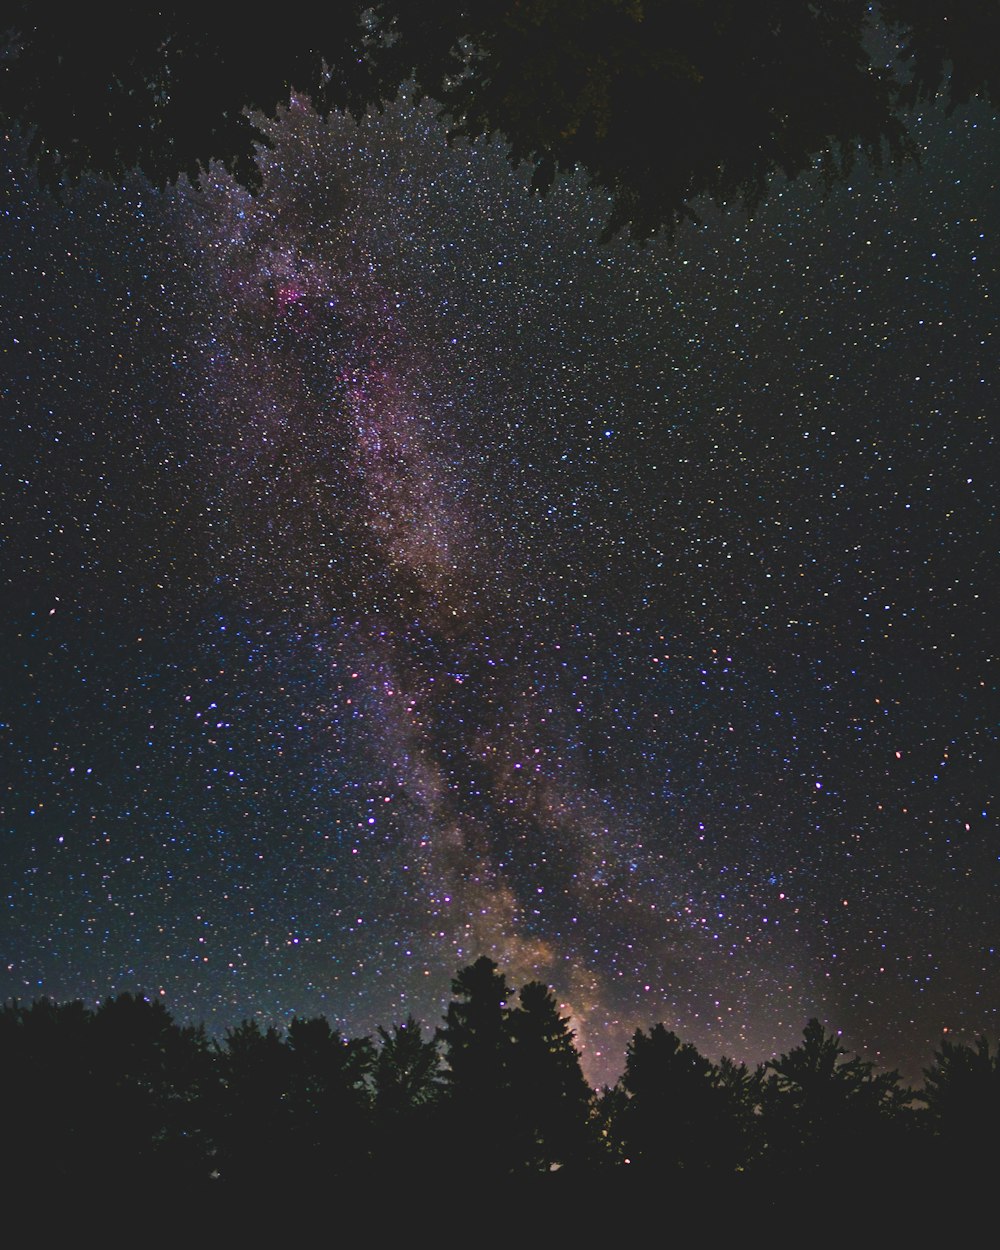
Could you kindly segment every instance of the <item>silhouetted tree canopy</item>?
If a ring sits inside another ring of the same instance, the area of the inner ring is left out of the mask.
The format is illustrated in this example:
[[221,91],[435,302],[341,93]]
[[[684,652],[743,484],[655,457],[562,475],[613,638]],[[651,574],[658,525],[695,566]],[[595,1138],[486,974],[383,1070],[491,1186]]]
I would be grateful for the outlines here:
[[952,106],[976,96],[1000,105],[1000,2],[994,0],[884,0],[874,15],[868,0],[825,0],[820,5],[770,0],[510,0],[488,5],[464,5],[452,0],[356,0],[304,10],[263,25],[226,5],[118,7],[107,21],[92,7],[22,3],[5,6],[6,45],[0,65],[0,119],[29,133],[41,178],[54,185],[90,170],[113,177],[137,167],[160,185],[219,161],[249,185],[255,181],[254,144],[262,141],[249,113],[273,114],[295,92],[308,96],[321,116],[338,109],[358,117],[394,98],[405,83],[438,102],[452,136],[500,135],[514,163],[529,162],[537,189],[545,190],[559,173],[578,167],[613,197],[606,235],[627,227],[639,238],[675,228],[700,197],[756,206],[774,175],[794,177],[819,161],[830,179],[846,172],[859,151],[871,156],[915,154],[906,134],[905,112],[942,94]]
[[395,1025],[391,1031],[379,1026],[380,1045],[374,1065],[375,1105],[378,1112],[388,1122],[439,1102],[442,1094],[441,1058],[434,1038],[425,1040],[419,1023],[410,1015],[404,1023]]
[[927,1125],[939,1148],[940,1156],[954,1172],[981,1182],[995,1172],[995,1144],[1000,1123],[1000,1046],[992,1049],[986,1036],[980,1037],[973,1046],[951,1040],[946,1036],[942,1040],[931,1065],[924,1070],[924,1088],[918,1096],[926,1106]]
[[900,1144],[897,1132],[903,1108],[912,1100],[912,1092],[901,1085],[897,1071],[877,1071],[874,1064],[857,1056],[848,1057],[835,1034],[828,1034],[819,1020],[811,1019],[805,1027],[802,1044],[765,1065],[769,1075],[762,1088],[762,1129],[767,1142],[767,1165],[783,1172],[824,1175],[831,1166],[843,1167],[846,1161],[855,1172],[869,1172],[875,1160],[888,1155]]
[[425,1039],[420,1024],[411,1016],[390,1030],[378,1027],[379,1043],[373,1069],[374,1156],[378,1170],[419,1183],[430,1183],[439,1166],[438,1140],[445,1089],[442,1073],[442,1059],[436,1036]]
[[[549,987],[530,981],[515,999],[496,963],[484,956],[456,974],[443,1028],[428,1038],[412,1017],[370,1038],[346,1038],[326,1020],[294,1018],[284,1032],[247,1020],[227,1031],[222,1042],[208,1042],[202,1029],[176,1025],[160,1000],[124,994],[98,1005],[11,1002],[0,1007],[0,1085],[7,1193],[22,1202],[56,1192],[89,1211],[102,1196],[129,1194],[159,1210],[180,1198],[230,1200],[230,1207],[256,1213],[264,1200],[283,1213],[313,1201],[327,1213],[376,1215],[386,1206],[416,1204],[432,1214],[435,1194],[449,1220],[465,1207],[475,1218],[533,1211],[533,1201],[548,1192],[563,1219],[569,1210],[581,1212],[581,1231],[591,1234],[603,1207],[610,1236],[639,1211],[651,1219],[695,1215],[702,1230],[728,1209],[734,1227],[753,1228],[755,1218],[869,1218],[875,1203],[894,1231],[908,1211],[921,1232],[931,1208],[924,1196],[944,1195],[951,1213],[992,1199],[1000,1053],[983,1037],[972,1046],[945,1036],[917,1093],[901,1087],[898,1076],[846,1052],[817,1019],[808,1021],[800,1044],[754,1071],[725,1058],[715,1064],[660,1023],[632,1035],[621,1080],[597,1096],[584,1079],[572,1031]],[[904,1209],[896,1195],[911,1190],[919,1196]]]
[[515,1156],[519,1166],[530,1171],[545,1171],[558,1166],[582,1162],[590,1156],[589,1124],[592,1093],[584,1078],[568,1017],[560,1016],[553,992],[538,981],[528,983],[519,991],[518,1004],[508,1016],[508,1028],[511,1041],[508,1080],[514,1124]]
[[452,1168],[483,1176],[510,1171],[513,1127],[512,1107],[507,1097],[510,1058],[509,1013],[508,1001],[512,992],[494,961],[483,955],[473,964],[459,971],[452,983],[452,999],[448,1006],[443,1027],[438,1031],[445,1063],[449,1154]]
[[7,1003],[0,1012],[0,1108],[7,1137],[4,1175],[9,1196],[44,1179],[55,1191],[83,1188],[113,1180],[121,1186],[136,1185],[154,1175],[164,1183],[191,1183],[208,1174],[204,1164],[208,1145],[201,1113],[211,1100],[212,1056],[202,1029],[176,1025],[160,1001],[124,993],[89,1012],[79,1001],[58,1006],[45,998],[27,1007]]
[[627,1049],[625,1071],[620,1084],[628,1098],[620,1104],[616,1125],[627,1157],[642,1170],[659,1174],[682,1173],[689,1177],[719,1170],[730,1173],[751,1163],[755,1148],[756,1114],[759,1108],[763,1071],[754,1072],[725,1058],[716,1066],[689,1043],[685,1043],[659,1023],[647,1032],[636,1031]]

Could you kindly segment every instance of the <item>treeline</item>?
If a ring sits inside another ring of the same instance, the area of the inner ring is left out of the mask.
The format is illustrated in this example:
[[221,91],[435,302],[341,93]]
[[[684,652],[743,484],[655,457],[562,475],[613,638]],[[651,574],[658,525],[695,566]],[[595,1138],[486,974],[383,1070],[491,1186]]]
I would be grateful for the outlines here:
[[124,993],[91,1011],[80,1002],[9,1003],[0,1010],[0,1071],[10,1193],[42,1184],[54,1192],[134,1191],[311,1194],[336,1190],[346,1199],[369,1184],[452,1189],[465,1183],[548,1177],[547,1185],[614,1183],[624,1173],[636,1185],[722,1193],[732,1185],[771,1194],[836,1179],[838,1187],[879,1186],[986,1177],[995,1167],[993,1147],[1000,1108],[1000,1055],[984,1037],[974,1046],[942,1040],[917,1091],[858,1057],[849,1057],[817,1020],[808,1021],[800,1045],[754,1070],[726,1059],[714,1064],[659,1023],[633,1035],[618,1084],[595,1091],[585,1081],[569,1024],[547,986],[533,981],[515,996],[495,964],[485,956],[457,973],[442,1027],[427,1037],[413,1018],[366,1038],[345,1038],[323,1018],[293,1019],[284,1034],[248,1020],[215,1042],[200,1027],[178,1026],[160,1002]]
[[326,118],[333,109],[360,118],[395,99],[406,82],[439,105],[451,138],[501,137],[514,164],[534,167],[533,187],[546,191],[560,173],[580,167],[614,201],[606,235],[628,226],[636,238],[678,226],[702,197],[756,208],[777,176],[791,179],[818,164],[828,181],[849,179],[857,154],[918,155],[906,131],[905,113],[940,98],[952,107],[976,97],[1000,108],[1000,73],[994,53],[1000,38],[1000,9],[994,0],[836,0],[811,4],[769,0],[541,0],[470,4],[447,0],[343,0],[293,22],[234,21],[227,5],[132,5],[127,20],[98,21],[89,6],[63,6],[56,21],[36,0],[15,0],[4,5],[0,122],[30,136],[29,152],[44,182],[54,186],[89,169],[117,180],[138,166],[158,187],[186,172],[193,182],[216,159],[252,187],[257,182],[255,110],[273,116],[295,88]]

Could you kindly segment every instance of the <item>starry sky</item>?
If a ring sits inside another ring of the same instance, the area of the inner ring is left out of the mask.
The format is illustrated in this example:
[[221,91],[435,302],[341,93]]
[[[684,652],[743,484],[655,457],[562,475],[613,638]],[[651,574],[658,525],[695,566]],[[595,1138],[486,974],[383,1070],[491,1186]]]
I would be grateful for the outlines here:
[[515,986],[541,978],[570,1016],[593,1085],[617,1079],[631,1032],[661,1021],[707,1055],[758,1063],[794,1046],[811,1015],[841,1032],[844,1047],[917,1082],[945,1028],[963,1039],[998,1034],[1000,917],[996,469],[1000,123],[978,108],[914,118],[922,165],[882,173],[862,165],[828,193],[815,178],[780,184],[755,218],[709,209],[672,241],[598,243],[609,202],[577,179],[538,199],[496,144],[448,145],[431,109],[405,101],[363,124],[320,120],[300,101],[269,123],[261,190],[253,197],[216,169],[196,188],[84,182],[59,203],[38,191],[13,139],[4,146],[0,573],[3,662],[0,704],[3,827],[0,997],[66,999],[142,991],[215,1036],[247,1017],[271,1024],[321,1014],[353,1037],[413,1016],[438,1025],[457,969],[488,953]]

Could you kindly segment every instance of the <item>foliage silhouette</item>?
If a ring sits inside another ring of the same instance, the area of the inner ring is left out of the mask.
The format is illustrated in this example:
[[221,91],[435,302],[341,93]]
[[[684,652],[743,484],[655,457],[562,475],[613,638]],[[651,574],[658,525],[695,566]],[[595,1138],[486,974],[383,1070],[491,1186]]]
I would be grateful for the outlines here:
[[176,1027],[161,1003],[125,993],[90,1012],[79,1001],[59,1006],[43,999],[25,1008],[9,1003],[0,1012],[0,1088],[6,1131],[18,1147],[9,1160],[7,1178],[13,1186],[29,1189],[42,1179],[69,1193],[101,1184],[135,1188],[154,1183],[193,1184],[206,1175],[210,1145],[202,1130],[201,1111],[211,1083],[211,1054],[202,1030]]
[[627,1049],[625,1071],[621,1084],[629,1099],[621,1107],[618,1123],[625,1153],[636,1167],[662,1175],[684,1173],[687,1179],[716,1171],[731,1174],[749,1163],[754,1152],[755,1124],[763,1072],[753,1073],[725,1058],[717,1066],[659,1023],[646,1032],[636,1031]]
[[640,0],[514,0],[470,7],[451,0],[348,2],[326,7],[313,19],[270,23],[265,39],[255,22],[235,21],[225,7],[135,6],[109,26],[84,7],[61,7],[55,20],[47,9],[25,0],[6,7],[6,44],[0,81],[0,119],[28,132],[42,179],[53,185],[89,170],[115,177],[139,166],[158,186],[219,161],[249,185],[255,182],[254,145],[262,140],[248,112],[273,115],[295,90],[309,96],[322,117],[337,109],[359,117],[393,99],[406,81],[439,103],[452,136],[500,135],[514,163],[528,162],[542,191],[562,172],[581,167],[613,200],[605,234],[628,227],[636,238],[676,228],[699,198],[756,206],[776,176],[794,177],[819,162],[830,180],[845,175],[857,154],[915,156],[905,125],[906,110],[943,96],[952,106],[976,96],[1000,105],[1000,7],[992,0],[884,0],[876,12],[865,0],[827,0],[822,4],[789,4],[784,0]]
[[220,1196],[249,1211],[266,1195],[287,1203],[331,1202],[353,1212],[390,1191],[408,1211],[446,1194],[451,1212],[495,1200],[499,1180],[527,1202],[548,1193],[560,1209],[591,1209],[595,1194],[606,1197],[609,1212],[655,1213],[669,1194],[671,1219],[704,1217],[722,1202],[749,1219],[835,1209],[845,1227],[876,1206],[890,1227],[905,1214],[893,1199],[908,1183],[958,1196],[971,1211],[989,1199],[1000,1098],[1000,1052],[982,1037],[974,1045],[943,1039],[916,1095],[900,1085],[899,1077],[846,1052],[815,1018],[807,1023],[801,1044],[754,1071],[724,1058],[716,1065],[661,1024],[633,1034],[620,1082],[597,1095],[584,1080],[572,1031],[550,988],[536,981],[523,986],[516,1000],[498,966],[485,956],[456,974],[443,1028],[427,1039],[413,1017],[371,1038],[346,1039],[323,1018],[292,1020],[284,1034],[247,1020],[210,1044],[201,1029],[177,1026],[160,1001],[122,994],[90,1010],[81,1003],[9,1003],[0,1008],[0,1083],[8,1156],[8,1192],[24,1197],[56,1191],[90,1201],[97,1194]]
[[5,1005],[0,1016],[0,1047],[2,1051],[0,1096],[8,1145],[17,1144],[8,1154],[11,1191],[22,1191],[31,1184],[32,1178],[47,1170],[55,1186],[72,1187],[88,1157],[87,1131],[94,1111],[94,1090],[90,1075],[89,1050],[91,1017],[80,1002],[58,1005],[45,997],[24,1008],[15,1003]]
[[585,1080],[568,1017],[560,1016],[553,992],[541,982],[529,982],[519,991],[519,1005],[510,1012],[507,1023],[511,1044],[508,1071],[516,1165],[529,1171],[547,1171],[559,1166],[588,1163],[593,1154],[590,1123],[593,1094]]
[[411,1015],[404,1023],[393,1026],[391,1032],[380,1026],[378,1030],[379,1043],[373,1069],[374,1152],[379,1170],[399,1178],[424,1179],[433,1174],[440,1148],[436,1141],[444,1089],[441,1055],[435,1037],[425,1039],[420,1025]]
[[856,1056],[848,1059],[835,1034],[829,1034],[815,1017],[804,1028],[802,1044],[765,1065],[769,1075],[762,1088],[761,1124],[766,1143],[765,1163],[773,1173],[825,1176],[831,1167],[860,1176],[876,1176],[881,1161],[894,1158],[903,1148],[902,1130],[910,1126],[903,1118],[913,1093],[901,1085],[897,1071],[875,1071],[875,1065]]
[[944,1036],[931,1063],[924,1071],[924,1088],[918,1096],[926,1105],[925,1124],[934,1141],[937,1168],[974,1185],[981,1184],[995,1169],[994,1145],[1000,1120],[1000,1045],[992,1050],[988,1039],[982,1035],[973,1046]]
[[203,1029],[177,1026],[159,999],[148,1000],[139,995],[123,994],[106,1000],[92,1015],[90,1032],[91,1078],[100,1097],[100,1110],[93,1123],[91,1146],[101,1172],[114,1175],[120,1183],[142,1183],[146,1178],[168,1172],[177,1180],[194,1180],[201,1170],[209,1141],[197,1116],[199,1101],[212,1084],[208,1045]]
[[391,1033],[380,1026],[378,1032],[380,1043],[374,1070],[376,1111],[386,1120],[402,1117],[439,1101],[442,1093],[441,1061],[435,1039],[424,1040],[420,1024],[410,1015],[404,1023],[395,1025]]
[[288,1027],[287,1042],[291,1058],[289,1087],[287,1096],[293,1144],[290,1154],[301,1183],[342,1180],[365,1170],[372,1153],[371,1081],[376,1050],[368,1038],[346,1039],[323,1018],[305,1019],[295,1017]]
[[216,1066],[219,1078],[210,1112],[210,1128],[216,1147],[214,1171],[225,1186],[254,1186],[272,1183],[275,1178],[286,1179],[292,1127],[287,1093],[290,1083],[291,1057],[287,1046],[274,1026],[263,1031],[255,1020],[247,1020],[226,1032],[223,1043],[215,1046]]
[[473,964],[460,970],[452,982],[452,996],[438,1037],[443,1049],[447,1103],[443,1116],[453,1168],[482,1178],[512,1169],[513,1115],[507,1096],[511,1045],[508,1027],[510,989],[494,961],[483,955]]

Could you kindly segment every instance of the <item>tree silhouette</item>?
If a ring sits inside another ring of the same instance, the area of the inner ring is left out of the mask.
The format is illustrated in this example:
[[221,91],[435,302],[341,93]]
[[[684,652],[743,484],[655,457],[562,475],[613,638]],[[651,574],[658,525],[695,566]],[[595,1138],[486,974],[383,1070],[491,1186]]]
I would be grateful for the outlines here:
[[202,1028],[178,1027],[160,1000],[127,993],[108,999],[93,1013],[90,1026],[91,1081],[101,1109],[93,1124],[92,1149],[102,1176],[121,1184],[191,1183],[205,1178],[210,1145],[199,1115],[198,1102],[211,1085],[209,1047]]
[[502,1093],[506,1079],[508,1039],[506,1026],[509,1010],[507,1003],[512,991],[495,963],[483,955],[474,964],[460,970],[452,982],[453,999],[447,1007],[444,1026],[440,1031],[447,1066],[446,1077],[449,1088],[474,1101],[484,1100],[495,1101]]
[[6,1176],[12,1193],[34,1192],[44,1183],[58,1189],[74,1189],[93,1156],[89,1149],[88,1128],[99,1108],[90,1076],[90,1015],[79,1001],[60,1005],[44,997],[24,1008],[15,1002],[5,1004],[0,1014],[0,1099],[7,1150]]
[[434,1039],[425,1040],[419,1023],[410,1015],[405,1022],[394,1026],[391,1032],[380,1026],[378,1032],[380,1043],[374,1065],[375,1107],[381,1118],[387,1122],[407,1116],[438,1101],[442,1090],[440,1054]]
[[390,1032],[381,1026],[377,1029],[379,1042],[373,1069],[375,1154],[378,1170],[419,1184],[428,1180],[439,1163],[438,1118],[444,1088],[441,1071],[441,1058],[435,1038],[424,1039],[420,1025],[411,1015],[404,1023],[395,1025]]
[[620,1079],[612,1086],[605,1086],[595,1095],[591,1120],[591,1131],[595,1148],[594,1165],[605,1169],[616,1168],[623,1164],[628,1155],[622,1132],[623,1115],[629,1100],[629,1095]]
[[592,1093],[584,1078],[568,1017],[560,1016],[552,990],[540,982],[530,982],[519,991],[519,1005],[511,1011],[507,1022],[511,1043],[508,1076],[513,1117],[514,1149],[519,1165],[530,1171],[547,1171],[557,1165],[585,1163],[593,1154],[588,1134]]
[[444,1026],[439,1031],[445,1063],[445,1081],[448,1094],[448,1114],[455,1166],[482,1178],[511,1168],[512,1115],[508,1095],[510,1038],[507,1026],[511,991],[495,962],[483,955],[473,964],[460,970],[452,981],[452,999],[447,1007]]
[[993,1148],[1000,1119],[1000,1045],[992,1051],[988,1038],[982,1036],[972,1045],[942,1037],[930,1066],[924,1070],[925,1084],[918,1098],[926,1104],[925,1122],[934,1139],[936,1169],[945,1168],[950,1175],[978,1185],[995,1171],[995,1152]]
[[264,38],[258,26],[217,7],[135,6],[109,26],[84,7],[64,7],[56,20],[24,0],[7,6],[0,120],[28,131],[42,177],[53,184],[89,169],[116,177],[137,166],[159,185],[219,160],[250,185],[256,177],[253,145],[261,140],[245,110],[274,114],[294,89],[310,97],[322,117],[337,108],[357,116],[392,99],[407,80],[440,104],[453,136],[500,135],[514,163],[530,162],[538,189],[545,189],[560,172],[579,166],[613,198],[608,234],[627,226],[639,237],[677,226],[700,196],[754,206],[776,175],[796,176],[820,160],[830,178],[845,174],[857,152],[913,154],[903,111],[942,95],[953,105],[976,95],[1000,105],[1000,7],[992,0],[884,0],[875,12],[866,0],[827,0],[822,4],[790,4],[785,0],[643,0],[510,0],[472,7],[453,0],[358,0],[327,7],[312,20],[271,23]]
[[761,1098],[766,1069],[763,1064],[752,1068],[723,1056],[713,1070],[713,1084],[717,1092],[718,1123],[714,1162],[721,1170],[729,1172],[751,1167],[757,1160],[763,1145],[760,1121]]
[[368,1168],[372,1147],[371,1120],[371,1077],[376,1056],[369,1038],[346,1039],[323,1018],[303,1019],[295,1016],[288,1027],[287,1044],[290,1055],[290,1079],[287,1095],[297,1184],[301,1186],[355,1177]]
[[928,1195],[946,1191],[953,1207],[987,1213],[994,1167],[991,1145],[1000,1111],[1000,1053],[983,1037],[973,1045],[943,1039],[917,1096],[900,1086],[898,1075],[848,1054],[816,1019],[807,1022],[801,1044],[754,1071],[725,1058],[715,1065],[659,1023],[631,1038],[621,1081],[595,1096],[583,1078],[572,1032],[548,986],[529,981],[511,1006],[511,991],[495,963],[485,956],[456,974],[443,1029],[427,1040],[413,1017],[370,1038],[346,1039],[323,1018],[293,1018],[286,1035],[248,1020],[227,1032],[223,1043],[207,1043],[201,1028],[178,1027],[160,1002],[125,993],[89,1011],[81,1002],[0,1007],[0,1079],[8,1191],[23,1202],[57,1192],[78,1200],[130,1196],[142,1206],[216,1194],[228,1212],[257,1210],[261,1199],[318,1211],[320,1202],[360,1214],[391,1193],[396,1210],[431,1218],[440,1199],[453,1219],[498,1208],[498,1181],[531,1211],[548,1196],[561,1213],[582,1212],[578,1231],[592,1235],[595,1193],[609,1213],[609,1236],[622,1210],[654,1219],[668,1201],[673,1228],[730,1211],[729,1232],[744,1222],[801,1214],[838,1222],[846,1232],[862,1217],[917,1232],[934,1207],[925,1200],[902,1206],[895,1197],[912,1184]]
[[222,1045],[216,1044],[216,1064],[220,1080],[211,1121],[211,1131],[217,1146],[215,1169],[224,1186],[251,1188],[288,1179],[292,1135],[291,1110],[287,1095],[291,1082],[291,1056],[288,1047],[274,1026],[263,1030],[252,1018],[227,1031]]
[[835,1034],[827,1034],[822,1024],[813,1017],[804,1028],[802,1044],[765,1065],[769,1074],[762,1091],[762,1125],[767,1144],[764,1164],[787,1175],[827,1176],[830,1168],[859,1177],[875,1176],[882,1161],[892,1159],[901,1146],[906,1125],[901,1118],[913,1094],[900,1085],[897,1071],[876,1072],[874,1064],[856,1056],[848,1059]]
[[760,1078],[727,1060],[718,1068],[689,1043],[685,1043],[659,1023],[647,1032],[636,1031],[628,1047],[622,1085],[629,1098],[620,1109],[617,1128],[626,1155],[637,1168],[664,1176],[684,1174],[687,1179],[697,1179],[711,1172],[731,1172],[746,1162]]
[[60,1006],[43,999],[26,1008],[8,1003],[0,1013],[0,1096],[6,1130],[18,1147],[9,1157],[7,1178],[22,1188],[55,1186],[66,1192],[81,1192],[98,1185],[115,1185],[124,1191],[168,1184],[194,1185],[207,1179],[210,1143],[203,1129],[202,1110],[211,1079],[210,1051],[201,1029],[177,1027],[160,1001],[126,993],[107,1000],[93,1013],[78,1001]]

